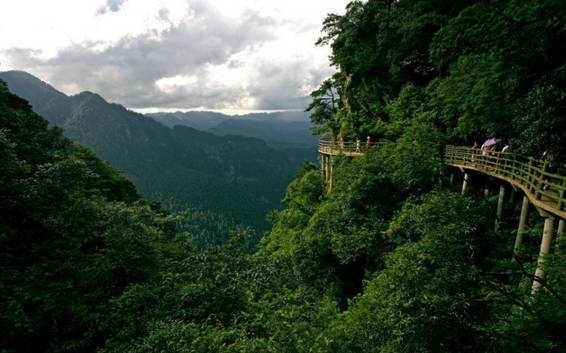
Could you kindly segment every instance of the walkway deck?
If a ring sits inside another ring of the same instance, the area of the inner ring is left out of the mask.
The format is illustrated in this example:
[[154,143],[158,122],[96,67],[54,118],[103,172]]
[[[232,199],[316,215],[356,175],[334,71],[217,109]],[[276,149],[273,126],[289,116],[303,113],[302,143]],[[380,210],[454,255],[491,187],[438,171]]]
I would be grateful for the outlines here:
[[[560,218],[566,219],[566,170],[553,171],[548,162],[527,157],[512,153],[491,152],[486,156],[482,156],[480,149],[467,147],[451,146],[446,146],[444,159],[445,164],[463,170],[471,170],[503,180],[523,191],[533,205],[540,209]],[[327,141],[319,141],[318,152],[324,156],[336,156],[343,155],[349,157],[362,157],[368,149],[363,143],[358,144],[354,142],[342,143]],[[381,144],[372,144],[369,148],[377,147]]]
[[466,147],[446,146],[445,159],[445,164],[465,170],[473,170],[505,181],[523,191],[533,205],[553,215],[566,219],[566,175],[562,175],[555,171],[551,170],[548,162],[510,153],[491,152],[486,156],[482,156],[480,149]]
[[340,143],[332,141],[319,141],[318,152],[324,155],[334,156],[343,155],[349,157],[359,157],[363,156],[368,149],[377,147],[380,144],[372,143],[369,147],[364,143],[357,144],[356,142],[348,142]]

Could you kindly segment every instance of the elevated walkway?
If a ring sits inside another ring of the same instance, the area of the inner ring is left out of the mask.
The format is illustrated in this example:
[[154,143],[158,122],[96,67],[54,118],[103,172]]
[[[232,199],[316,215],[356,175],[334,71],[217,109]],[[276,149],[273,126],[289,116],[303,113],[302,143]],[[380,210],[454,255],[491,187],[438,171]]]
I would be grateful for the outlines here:
[[[445,165],[459,169],[464,174],[462,188],[462,194],[466,192],[470,179],[470,171],[486,175],[501,181],[494,229],[498,230],[503,214],[506,190],[506,183],[524,193],[519,223],[513,249],[513,259],[519,254],[521,247],[528,217],[528,209],[530,204],[534,205],[544,220],[544,227],[539,254],[537,268],[533,277],[532,293],[536,294],[544,284],[544,264],[546,257],[551,251],[551,245],[554,234],[559,238],[566,233],[566,169],[553,166],[547,161],[532,158],[512,153],[490,152],[482,156],[481,149],[450,145],[445,148],[444,161]],[[318,148],[321,165],[321,171],[328,190],[332,190],[332,158],[341,155],[348,157],[361,157],[371,148],[377,147],[381,144],[374,144],[367,146],[361,143],[321,141]],[[555,220],[558,220],[558,226],[555,233]]]
[[560,175],[557,170],[551,170],[548,162],[511,153],[491,152],[486,156],[482,156],[480,149],[467,147],[447,146],[444,158],[446,165],[456,167],[462,170],[472,170],[507,182],[517,188],[521,189],[535,207],[566,220],[566,198],[566,175]]
[[341,142],[321,140],[318,146],[318,152],[320,157],[321,173],[325,182],[328,191],[332,189],[332,158],[338,156],[353,157],[362,157],[369,149],[373,149],[383,144],[379,143],[373,143],[369,144],[360,142]]
[[[353,142],[346,142],[340,143],[332,141],[324,141],[320,140],[318,147],[319,154],[323,155],[334,156],[343,155],[349,157],[360,157],[364,155],[368,148],[367,146]],[[376,145],[371,146],[370,144],[369,148],[373,147]]]

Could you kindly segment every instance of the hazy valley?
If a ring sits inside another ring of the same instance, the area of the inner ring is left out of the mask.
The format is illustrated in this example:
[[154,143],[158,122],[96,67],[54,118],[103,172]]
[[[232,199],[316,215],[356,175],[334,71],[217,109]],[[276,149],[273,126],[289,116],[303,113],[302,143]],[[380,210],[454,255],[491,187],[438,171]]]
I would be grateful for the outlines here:
[[[52,125],[61,127],[67,136],[80,143],[90,147],[100,156],[131,179],[143,195],[152,200],[161,202],[165,207],[179,211],[192,210],[198,213],[207,212],[203,227],[209,228],[223,218],[230,224],[241,224],[251,226],[261,232],[267,227],[266,214],[279,206],[284,190],[300,163],[315,158],[315,138],[310,135],[308,122],[305,114],[287,114],[292,117],[291,121],[285,120],[286,114],[259,114],[236,119],[227,115],[205,112],[178,114],[155,114],[155,119],[131,111],[118,104],[109,103],[95,93],[85,92],[72,96],[67,96],[39,79],[24,72],[13,71],[0,73],[0,80],[4,80],[12,91],[30,101],[34,111],[48,118]],[[205,126],[199,121],[206,121],[211,125]]]

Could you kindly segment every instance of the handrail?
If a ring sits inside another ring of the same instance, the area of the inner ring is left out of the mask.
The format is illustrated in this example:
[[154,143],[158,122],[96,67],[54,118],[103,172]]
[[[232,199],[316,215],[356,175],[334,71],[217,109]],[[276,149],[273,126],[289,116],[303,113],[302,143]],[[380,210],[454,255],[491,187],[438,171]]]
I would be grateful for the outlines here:
[[[447,145],[444,157],[445,164],[463,169],[471,169],[504,180],[521,189],[535,206],[550,213],[566,219],[566,175],[553,171],[549,162],[528,157],[513,153],[491,151],[482,153],[478,148],[455,146]],[[363,156],[367,150],[383,145],[383,143],[372,143],[368,146],[365,142],[349,142],[321,140],[318,147],[319,153],[332,156],[341,155],[353,157]]]
[[446,146],[445,153],[445,164],[466,169],[472,169],[504,180],[522,189],[533,204],[546,211],[562,218],[566,218],[566,176],[553,171],[548,161],[539,160],[512,153],[490,151],[486,153],[477,148],[453,146]]
[[384,144],[382,143],[371,142],[369,145],[364,141],[356,142],[341,142],[326,140],[320,140],[319,142],[318,149],[319,153],[323,154],[332,155],[339,155],[341,154],[349,156],[361,156],[368,150]]

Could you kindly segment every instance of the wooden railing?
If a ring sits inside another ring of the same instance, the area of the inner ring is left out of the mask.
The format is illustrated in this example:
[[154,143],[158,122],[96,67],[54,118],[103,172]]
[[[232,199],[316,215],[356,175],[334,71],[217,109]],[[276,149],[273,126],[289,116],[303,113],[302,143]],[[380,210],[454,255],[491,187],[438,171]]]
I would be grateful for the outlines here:
[[[444,159],[446,164],[464,169],[471,169],[506,181],[523,190],[535,206],[562,218],[566,218],[566,168],[554,167],[547,161],[540,160],[512,153],[493,152],[483,155],[481,150],[477,148],[452,146],[446,146]],[[372,143],[368,146],[363,142],[340,142],[321,140],[318,147],[319,153],[332,156],[341,155],[353,157],[363,156],[368,149],[380,146],[383,143]]]
[[512,153],[490,152],[483,156],[481,149],[466,147],[446,146],[445,155],[445,164],[466,169],[471,169],[505,180],[522,189],[535,205],[551,213],[562,217],[566,217],[566,170],[556,167],[551,167],[549,162]]
[[370,143],[368,147],[365,141],[355,142],[340,142],[324,140],[320,140],[318,148],[319,153],[330,155],[338,155],[342,154],[348,156],[361,156],[369,149],[382,145],[381,143]]

